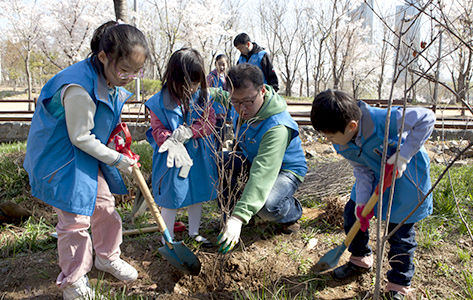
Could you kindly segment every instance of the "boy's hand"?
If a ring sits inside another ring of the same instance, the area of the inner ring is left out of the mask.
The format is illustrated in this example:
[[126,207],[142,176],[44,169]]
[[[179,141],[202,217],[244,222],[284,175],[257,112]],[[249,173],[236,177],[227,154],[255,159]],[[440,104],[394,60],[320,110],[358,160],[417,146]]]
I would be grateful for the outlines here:
[[365,204],[357,203],[355,207],[355,213],[356,217],[360,222],[361,226],[360,229],[362,232],[366,232],[366,231],[369,227],[369,221],[374,215],[374,209],[365,217],[362,216],[362,212],[365,206]]
[[395,163],[396,155],[398,156],[397,164],[395,170],[396,171],[397,169],[396,178],[400,178],[405,170],[406,170],[409,160],[399,154],[400,155],[397,155],[397,152],[396,152],[387,160],[387,164],[391,164],[392,165]]

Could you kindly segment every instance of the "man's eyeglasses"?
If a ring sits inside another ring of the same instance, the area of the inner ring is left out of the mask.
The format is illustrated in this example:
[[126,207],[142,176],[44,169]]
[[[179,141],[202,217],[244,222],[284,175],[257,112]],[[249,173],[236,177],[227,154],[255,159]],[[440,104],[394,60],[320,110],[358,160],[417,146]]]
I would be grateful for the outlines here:
[[259,91],[254,97],[252,100],[240,101],[235,101],[234,99],[230,99],[231,104],[236,108],[237,108],[241,105],[246,106],[244,107],[249,107],[253,104],[257,97],[259,93]]
[[144,74],[143,68],[140,68],[138,72],[136,73],[127,73],[129,72],[123,73],[118,71],[116,66],[113,60],[109,55],[107,52],[107,56],[110,60],[115,69],[117,76],[121,79],[130,79],[143,78]]

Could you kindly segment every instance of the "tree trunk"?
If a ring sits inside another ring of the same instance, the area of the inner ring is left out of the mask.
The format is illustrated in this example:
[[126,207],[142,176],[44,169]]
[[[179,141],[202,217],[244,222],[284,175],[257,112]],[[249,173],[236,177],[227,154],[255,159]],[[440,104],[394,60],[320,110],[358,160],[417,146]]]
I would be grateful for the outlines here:
[[114,6],[116,18],[117,21],[120,20],[126,23],[128,23],[127,6],[127,1],[125,0],[114,0]]
[[[31,84],[32,80],[31,77],[30,66],[29,62],[31,50],[26,52],[25,62],[25,66],[27,78],[27,83],[28,89],[27,87],[28,95],[28,100],[31,100]],[[28,110],[30,111],[32,110],[32,106],[31,103],[28,103]]]
[[300,88],[299,92],[299,96],[301,97],[303,96],[303,92],[304,80],[305,79],[301,78]]

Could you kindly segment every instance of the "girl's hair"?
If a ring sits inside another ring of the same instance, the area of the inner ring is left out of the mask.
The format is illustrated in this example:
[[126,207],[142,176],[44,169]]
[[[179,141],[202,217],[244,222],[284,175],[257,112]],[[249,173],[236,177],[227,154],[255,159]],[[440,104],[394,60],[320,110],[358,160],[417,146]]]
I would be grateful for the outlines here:
[[216,62],[217,62],[221,59],[227,59],[227,56],[224,54],[220,54],[216,56],[215,61]]
[[329,89],[322,92],[315,96],[312,106],[311,113],[311,123],[315,130],[325,133],[330,133],[334,134],[338,132],[344,132],[346,127],[350,121],[354,120],[357,121],[361,119],[361,110],[355,100],[347,93],[343,91]]
[[170,58],[164,75],[164,79],[171,94],[178,99],[184,106],[185,111],[189,113],[189,100],[191,96],[190,88],[191,82],[199,82],[201,90],[198,102],[199,104],[204,105],[208,95],[207,88],[207,83],[206,79],[203,59],[197,50],[190,48],[181,48],[172,54]]
[[149,57],[149,48],[145,36],[140,30],[133,26],[126,24],[120,24],[115,21],[108,21],[96,29],[91,41],[91,53],[89,54],[91,61],[97,72],[103,74],[103,65],[97,57],[100,52],[103,51],[109,56],[117,62],[124,58],[127,58],[134,50],[136,46],[141,47],[146,59]]

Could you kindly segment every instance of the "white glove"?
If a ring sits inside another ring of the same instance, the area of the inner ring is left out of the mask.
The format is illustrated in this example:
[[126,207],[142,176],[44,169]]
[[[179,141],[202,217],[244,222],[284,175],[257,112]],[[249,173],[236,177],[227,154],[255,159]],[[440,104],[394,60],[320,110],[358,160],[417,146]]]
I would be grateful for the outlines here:
[[125,147],[125,143],[124,139],[120,136],[119,135],[115,135],[110,143],[108,143],[107,147],[109,148],[117,151]]
[[136,164],[137,160],[128,157],[128,156],[121,154],[121,158],[119,161],[115,166],[121,171],[125,173],[131,174],[132,172],[133,165]]
[[219,235],[217,240],[217,244],[222,244],[218,251],[224,254],[233,249],[238,242],[240,237],[241,229],[243,223],[242,220],[234,216],[231,216],[226,223],[223,229]]
[[180,125],[179,127],[174,130],[171,136],[171,137],[181,143],[183,143],[185,142],[189,139],[193,137],[193,133],[192,129],[188,126]]
[[193,162],[188,153],[186,149],[182,143],[170,137],[161,145],[158,151],[159,153],[168,152],[167,161],[167,165],[168,169],[173,167],[180,168],[184,166],[192,166]]
[[[405,170],[406,170],[409,160],[399,154],[398,157],[397,161],[397,165],[395,167],[395,172],[397,169],[397,173],[396,178],[400,178]],[[387,160],[387,164],[391,164],[391,165],[395,163],[397,152],[396,152]]]

